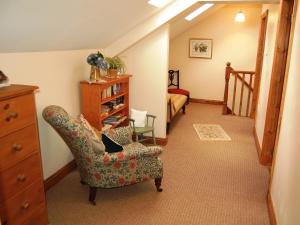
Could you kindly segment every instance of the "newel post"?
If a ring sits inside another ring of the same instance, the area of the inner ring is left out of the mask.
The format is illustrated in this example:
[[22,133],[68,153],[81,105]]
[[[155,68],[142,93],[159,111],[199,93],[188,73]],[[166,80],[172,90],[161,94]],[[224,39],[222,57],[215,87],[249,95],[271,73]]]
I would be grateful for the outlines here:
[[227,107],[228,97],[228,91],[230,75],[232,71],[231,64],[232,63],[228,62],[226,63],[225,74],[225,85],[224,92],[223,109],[223,115],[229,114],[228,113]]

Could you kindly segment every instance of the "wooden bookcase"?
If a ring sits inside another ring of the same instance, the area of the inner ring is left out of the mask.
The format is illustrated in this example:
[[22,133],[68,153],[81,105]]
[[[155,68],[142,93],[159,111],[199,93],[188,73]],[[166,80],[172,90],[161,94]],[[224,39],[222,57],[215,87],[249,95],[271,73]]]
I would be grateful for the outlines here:
[[119,126],[125,122],[129,115],[129,79],[132,75],[123,75],[116,78],[108,78],[102,77],[100,82],[94,82],[82,81],[80,82],[81,96],[81,111],[84,116],[89,122],[93,126],[99,130],[101,130],[106,122],[110,119],[115,119],[116,117],[120,117],[120,119],[112,124],[112,128]]

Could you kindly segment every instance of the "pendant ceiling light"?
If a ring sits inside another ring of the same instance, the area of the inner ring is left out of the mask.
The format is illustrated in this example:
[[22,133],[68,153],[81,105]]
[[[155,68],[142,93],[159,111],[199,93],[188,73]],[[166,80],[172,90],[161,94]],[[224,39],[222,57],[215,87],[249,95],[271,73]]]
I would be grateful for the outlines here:
[[238,22],[244,22],[245,20],[245,14],[241,11],[240,11],[236,14],[235,19],[235,21]]

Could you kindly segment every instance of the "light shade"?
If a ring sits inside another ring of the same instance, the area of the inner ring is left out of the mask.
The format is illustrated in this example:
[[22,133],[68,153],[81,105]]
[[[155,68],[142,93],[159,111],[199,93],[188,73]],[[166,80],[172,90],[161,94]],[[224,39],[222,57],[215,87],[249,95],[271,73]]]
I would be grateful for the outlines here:
[[184,18],[189,21],[190,21],[205,11],[214,5],[213,3],[207,3],[203,5],[197,9],[187,16]]
[[162,7],[171,1],[172,0],[149,0],[148,3],[148,4],[152,5],[156,7]]
[[245,14],[241,11],[240,11],[236,14],[235,19],[235,21],[238,22],[244,22],[245,20]]

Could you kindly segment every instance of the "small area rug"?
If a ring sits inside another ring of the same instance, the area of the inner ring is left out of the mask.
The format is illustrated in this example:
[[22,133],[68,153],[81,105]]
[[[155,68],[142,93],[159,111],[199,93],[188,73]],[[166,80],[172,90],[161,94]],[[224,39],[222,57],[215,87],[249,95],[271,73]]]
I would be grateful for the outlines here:
[[231,139],[229,136],[220,125],[216,124],[193,124],[193,126],[195,129],[201,141],[231,141]]

